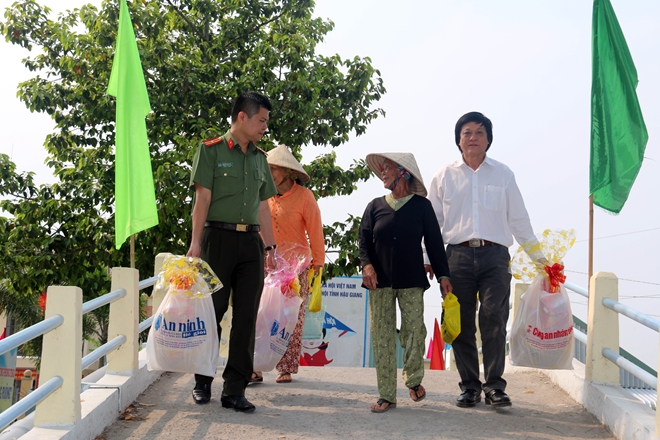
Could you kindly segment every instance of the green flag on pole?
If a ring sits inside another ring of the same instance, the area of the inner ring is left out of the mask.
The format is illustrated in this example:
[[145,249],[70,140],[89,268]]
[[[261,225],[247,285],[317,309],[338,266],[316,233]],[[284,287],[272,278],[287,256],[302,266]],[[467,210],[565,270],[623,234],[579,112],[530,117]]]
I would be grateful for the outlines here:
[[119,27],[115,53],[107,93],[116,98],[115,185],[115,226],[116,248],[119,249],[129,236],[158,224],[154,185],[145,118],[151,110],[135,36],[128,9],[125,0],[120,0]]
[[627,199],[641,166],[648,136],[636,93],[636,87],[638,83],[637,72],[621,29],[613,9],[609,0],[594,0],[593,12],[591,130],[590,189],[594,204],[610,212],[619,213]]

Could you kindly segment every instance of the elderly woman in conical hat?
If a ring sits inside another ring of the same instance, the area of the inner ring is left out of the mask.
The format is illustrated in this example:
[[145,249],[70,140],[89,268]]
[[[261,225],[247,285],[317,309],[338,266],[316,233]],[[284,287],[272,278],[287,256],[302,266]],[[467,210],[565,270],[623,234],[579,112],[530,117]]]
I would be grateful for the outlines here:
[[[309,270],[313,270],[317,273],[324,263],[325,257],[325,245],[320,210],[312,191],[301,185],[311,179],[286,145],[281,145],[268,152],[267,159],[278,194],[268,200],[272,219],[273,233],[279,246],[295,243],[305,246],[311,250],[312,260],[311,269],[303,271],[299,276],[301,297],[303,298],[298,317],[298,322],[292,335],[286,352],[276,367],[278,372],[277,383],[291,383],[292,375],[297,373],[302,345],[302,332],[309,294],[308,283]],[[259,382],[264,379],[260,372],[254,372],[252,381]]]
[[424,267],[423,241],[431,264],[443,292],[451,291],[448,265],[441,233],[431,202],[426,197],[427,193],[414,156],[410,153],[376,153],[367,155],[366,160],[369,167],[381,180],[388,193],[371,201],[366,208],[359,227],[359,252],[363,275],[363,287],[369,289],[369,304],[371,323],[371,336],[376,367],[379,398],[371,407],[371,412],[382,413],[396,407],[397,372],[396,357],[396,301],[398,301],[401,314],[400,340],[404,351],[403,379],[413,401],[418,402],[425,398],[426,392],[421,384],[424,374],[425,329],[423,294],[430,286]]

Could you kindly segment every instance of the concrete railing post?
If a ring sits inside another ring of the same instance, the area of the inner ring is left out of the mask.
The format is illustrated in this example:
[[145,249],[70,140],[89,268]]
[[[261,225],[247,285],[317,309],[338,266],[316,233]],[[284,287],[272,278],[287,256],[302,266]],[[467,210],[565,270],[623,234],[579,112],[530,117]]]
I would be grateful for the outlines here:
[[113,374],[134,375],[138,368],[139,294],[139,275],[138,270],[129,268],[112,268],[111,292],[122,288],[126,289],[126,296],[110,304],[108,335],[108,341],[120,335],[126,335],[126,342],[115,350],[108,354],[108,363],[105,371]]
[[79,287],[59,286],[49,286],[47,292],[45,319],[61,314],[64,319],[63,325],[43,335],[40,375],[40,383],[44,383],[57,376],[62,377],[63,385],[37,405],[34,422],[34,426],[39,427],[62,426],[72,426],[81,420],[81,403],[80,396],[82,369],[81,347],[82,343],[82,291]]
[[587,349],[585,371],[585,377],[588,381],[611,384],[619,387],[620,379],[620,368],[602,355],[603,348],[608,348],[617,353],[619,352],[619,317],[618,313],[604,306],[603,299],[608,297],[618,302],[618,279],[613,273],[605,272],[598,272],[590,279],[587,343]]
[[[167,292],[167,289],[162,288],[158,290],[155,286],[152,291],[151,299],[152,305],[152,315],[155,315]],[[159,253],[155,258],[154,275],[158,276],[161,271],[162,266],[164,261],[167,257],[173,255],[170,253]]]

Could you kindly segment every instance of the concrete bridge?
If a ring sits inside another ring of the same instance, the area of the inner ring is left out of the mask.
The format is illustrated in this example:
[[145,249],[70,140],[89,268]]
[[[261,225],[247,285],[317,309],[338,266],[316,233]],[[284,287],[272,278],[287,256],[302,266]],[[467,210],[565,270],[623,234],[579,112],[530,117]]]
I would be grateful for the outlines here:
[[[403,383],[399,382],[398,407],[383,414],[372,414],[368,408],[377,398],[375,370],[371,368],[303,367],[290,384],[275,384],[274,373],[266,373],[264,383],[250,386],[246,395],[258,408],[252,415],[223,409],[219,403],[220,379],[210,405],[195,405],[190,396],[194,380],[192,374],[147,372],[145,350],[139,350],[138,335],[150,327],[152,318],[139,323],[139,291],[157,283],[155,277],[140,281],[135,269],[113,268],[111,293],[82,304],[82,291],[76,287],[57,286],[49,288],[44,321],[0,341],[0,355],[37,336],[44,335],[40,388],[0,414],[3,427],[37,403],[36,411],[0,434],[0,439],[143,439],[168,438],[185,439],[326,438],[331,437],[376,438],[520,439],[589,438],[654,439],[660,431],[660,418],[653,409],[620,386],[619,374],[624,370],[657,389],[657,375],[642,370],[613,351],[619,349],[618,324],[620,313],[657,331],[660,322],[618,303],[617,277],[610,273],[597,273],[591,279],[587,334],[574,329],[575,339],[586,344],[584,363],[573,359],[574,370],[542,370],[509,366],[505,376],[509,384],[507,391],[514,401],[512,409],[496,410],[482,403],[475,408],[463,409],[455,406],[459,379],[455,371],[428,371],[423,383],[427,390],[427,399],[413,404]],[[105,304],[110,304],[109,342],[81,359],[79,346],[82,335],[82,315]],[[81,370],[107,354],[107,366],[81,380]],[[154,310],[162,299],[164,292],[153,289]],[[513,303],[515,307],[524,288],[517,286]],[[158,273],[165,257],[159,254],[155,266]]]
[[403,381],[399,380],[397,407],[383,414],[370,413],[369,407],[378,397],[374,368],[318,367],[301,367],[299,374],[293,376],[293,383],[275,384],[276,373],[265,373],[264,383],[249,385],[245,395],[258,407],[253,414],[245,414],[222,408],[219,401],[220,377],[211,403],[207,405],[196,405],[190,396],[195,378],[190,374],[166,373],[143,393],[123,415],[124,420],[118,420],[104,431],[100,439],[114,440],[135,439],[234,439],[238,440],[273,439],[325,439],[329,438],[368,439],[402,439],[409,438],[432,439],[615,439],[614,435],[596,418],[545,375],[536,370],[528,369],[507,372],[505,377],[509,384],[507,390],[513,401],[512,408],[496,410],[482,402],[473,408],[458,408],[454,404],[458,391],[458,372],[427,370],[423,383],[427,391],[427,398],[418,404],[411,400]]

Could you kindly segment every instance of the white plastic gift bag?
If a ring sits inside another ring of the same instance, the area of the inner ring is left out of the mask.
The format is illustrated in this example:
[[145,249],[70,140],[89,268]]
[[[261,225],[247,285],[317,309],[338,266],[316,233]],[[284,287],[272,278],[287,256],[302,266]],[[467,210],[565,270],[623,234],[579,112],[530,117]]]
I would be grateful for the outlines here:
[[280,286],[266,286],[263,291],[257,319],[255,337],[254,371],[271,371],[281,359],[287,350],[291,336],[295,328],[302,300],[299,296],[287,297],[281,293]]
[[539,368],[544,369],[573,369],[572,362],[574,355],[573,318],[568,295],[563,285],[560,285],[559,291],[555,293],[549,293],[543,287],[546,281],[544,275],[538,275],[532,282],[522,300],[513,322],[510,338],[510,347],[511,361],[513,365]]
[[289,345],[290,340],[298,321],[299,312],[303,301],[300,295],[300,284],[299,275],[309,266],[311,259],[309,248],[296,244],[283,244],[278,247],[277,261],[277,269],[269,273],[266,277],[258,311],[255,332],[254,371],[272,371],[284,355]]
[[217,323],[211,294],[223,286],[206,262],[198,258],[171,256],[165,259],[159,278],[158,287],[168,289],[164,299],[154,316],[154,320],[150,329],[146,346],[147,354],[147,366],[149,370],[158,370],[200,374],[211,377],[215,376],[219,353],[219,344]]
[[524,245],[520,248],[512,260],[512,273],[516,279],[526,281],[533,277],[530,285],[524,295],[514,317],[510,335],[510,351],[512,365],[549,369],[573,369],[572,362],[574,355],[573,319],[569,297],[563,285],[566,278],[563,274],[564,265],[560,262],[575,241],[574,231],[554,231],[546,230],[537,240],[545,253],[548,264],[544,266],[532,261],[523,253]]

